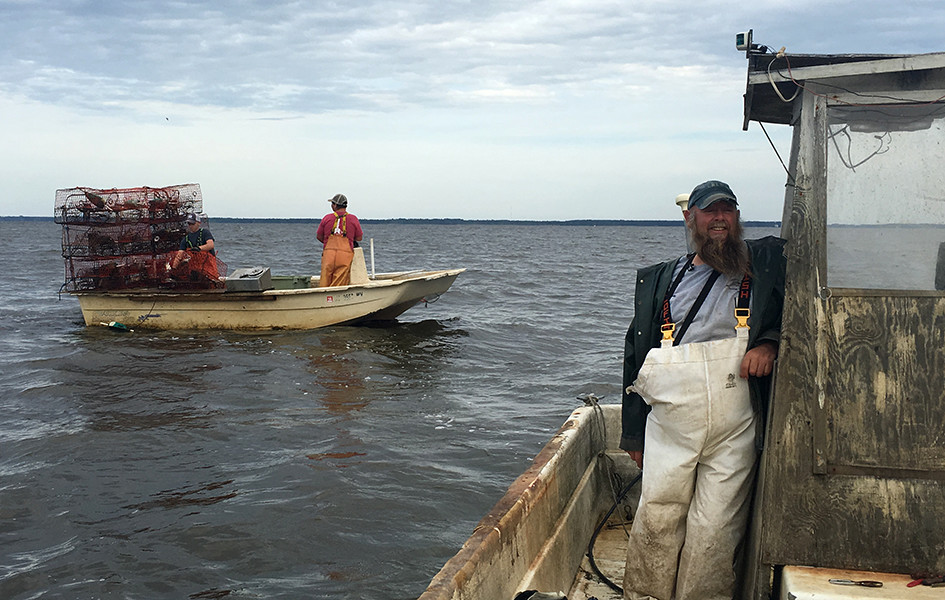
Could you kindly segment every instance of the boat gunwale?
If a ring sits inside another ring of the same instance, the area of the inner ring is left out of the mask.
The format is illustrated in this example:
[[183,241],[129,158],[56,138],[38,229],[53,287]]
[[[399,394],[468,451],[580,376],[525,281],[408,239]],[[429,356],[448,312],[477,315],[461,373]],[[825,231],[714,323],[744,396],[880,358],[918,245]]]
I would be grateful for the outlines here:
[[[582,443],[582,436],[587,436],[585,428],[593,427],[596,420],[603,416],[597,412],[605,405],[595,407],[585,406],[576,408],[536,456],[530,466],[514,480],[500,499],[479,522],[463,545],[442,567],[434,576],[419,600],[454,600],[480,598],[468,586],[475,586],[477,576],[482,577],[482,568],[488,569],[502,553],[504,545],[515,541],[517,531],[524,527],[524,522],[536,501],[551,488],[561,484],[556,471],[566,455],[574,450],[573,446]],[[527,564],[510,584],[520,584],[534,576],[535,565],[531,562],[542,554],[544,546],[537,556],[521,556]],[[608,437],[605,430],[598,449],[591,453],[593,462],[607,448]],[[595,466],[590,462],[578,470],[583,474]],[[619,410],[619,405],[606,405],[608,410]],[[580,544],[582,552],[585,544]]]
[[222,289],[187,290],[146,288],[119,290],[84,290],[68,291],[72,296],[97,296],[136,299],[150,298],[154,297],[169,300],[267,300],[271,301],[283,296],[304,295],[320,293],[338,293],[351,290],[393,287],[417,281],[430,281],[447,277],[455,277],[464,272],[464,268],[429,271],[409,272],[417,275],[402,278],[404,273],[378,274],[374,280],[345,286],[299,288],[295,289],[271,289],[255,291],[229,291]]

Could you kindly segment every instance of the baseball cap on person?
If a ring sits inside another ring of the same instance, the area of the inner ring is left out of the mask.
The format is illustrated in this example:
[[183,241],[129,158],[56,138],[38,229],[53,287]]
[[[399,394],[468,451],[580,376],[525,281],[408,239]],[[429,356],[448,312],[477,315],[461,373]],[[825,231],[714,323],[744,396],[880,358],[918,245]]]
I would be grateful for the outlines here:
[[188,215],[187,213],[186,220],[187,224],[192,224],[201,222],[199,216],[193,213],[189,213]]
[[736,197],[730,188],[726,183],[715,180],[710,180],[697,185],[692,191],[689,196],[688,209],[696,208],[703,209],[720,200],[727,200],[737,207],[737,201]]
[[332,203],[342,207],[346,207],[348,203],[346,196],[342,194],[337,194],[328,201]]

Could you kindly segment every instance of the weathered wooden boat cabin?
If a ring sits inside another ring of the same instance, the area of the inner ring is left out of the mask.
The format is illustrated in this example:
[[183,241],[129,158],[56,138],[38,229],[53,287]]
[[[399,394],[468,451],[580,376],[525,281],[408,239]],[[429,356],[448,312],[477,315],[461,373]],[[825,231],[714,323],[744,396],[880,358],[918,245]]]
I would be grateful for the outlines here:
[[790,125],[794,132],[787,175],[782,234],[787,240],[787,283],[780,357],[768,415],[766,447],[756,492],[743,596],[754,599],[777,597],[794,565],[903,574],[945,575],[945,242],[945,53],[914,55],[801,55],[777,53],[750,43],[743,126]]

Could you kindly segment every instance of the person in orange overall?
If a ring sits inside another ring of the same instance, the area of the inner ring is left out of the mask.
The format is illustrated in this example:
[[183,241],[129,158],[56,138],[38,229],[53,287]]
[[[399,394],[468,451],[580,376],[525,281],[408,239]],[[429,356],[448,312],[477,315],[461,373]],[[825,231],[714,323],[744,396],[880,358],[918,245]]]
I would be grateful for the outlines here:
[[332,212],[326,215],[321,221],[317,229],[316,238],[324,244],[321,263],[321,273],[318,287],[344,286],[350,284],[350,268],[354,253],[355,244],[361,240],[363,235],[362,229],[356,216],[347,211],[348,200],[344,194],[338,194],[329,200],[332,206]]

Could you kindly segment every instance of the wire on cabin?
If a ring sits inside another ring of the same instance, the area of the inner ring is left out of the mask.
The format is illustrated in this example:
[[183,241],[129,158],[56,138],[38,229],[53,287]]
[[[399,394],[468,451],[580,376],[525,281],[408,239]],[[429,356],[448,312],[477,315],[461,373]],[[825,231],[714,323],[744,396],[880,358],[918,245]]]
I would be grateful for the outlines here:
[[795,179],[793,175],[789,170],[773,141],[768,133],[765,128],[763,122],[758,122],[770,145],[774,151],[782,166],[790,181],[792,185],[796,183]]
[[[787,71],[786,77],[799,88],[819,97],[825,98],[843,105],[859,107],[876,107],[874,103],[862,104],[841,100],[835,96],[831,96],[811,90],[802,83],[794,78],[791,68],[789,56],[781,50],[768,65],[767,70],[768,78],[776,94],[786,103],[792,101],[797,95],[797,91],[789,100],[783,96],[771,77],[771,67],[780,57],[785,60]],[[850,95],[867,99],[880,99],[903,103],[908,103],[920,106],[940,105],[945,99],[945,95],[930,101],[918,102],[914,99],[888,95],[861,93],[843,87],[822,82],[817,82],[820,86],[841,91]],[[775,69],[778,74],[785,78],[784,73],[779,69]],[[941,105],[940,110],[945,110],[945,105]]]

